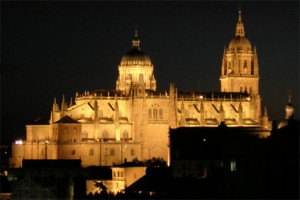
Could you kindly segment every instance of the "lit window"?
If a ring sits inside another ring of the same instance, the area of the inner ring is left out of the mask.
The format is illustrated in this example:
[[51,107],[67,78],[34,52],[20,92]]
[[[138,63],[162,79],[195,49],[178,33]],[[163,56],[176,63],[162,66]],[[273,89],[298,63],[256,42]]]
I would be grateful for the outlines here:
[[230,171],[233,171],[231,172],[236,171],[236,161],[235,160],[231,160],[230,165]]

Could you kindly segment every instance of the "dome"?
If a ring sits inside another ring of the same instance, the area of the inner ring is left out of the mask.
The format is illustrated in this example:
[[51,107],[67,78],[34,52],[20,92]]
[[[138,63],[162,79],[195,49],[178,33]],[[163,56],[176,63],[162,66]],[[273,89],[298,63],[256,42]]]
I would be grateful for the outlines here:
[[137,30],[135,32],[134,38],[132,41],[132,49],[123,56],[120,63],[121,66],[130,66],[134,65],[145,66],[151,66],[152,64],[149,56],[142,51],[141,52],[140,45],[140,39],[139,41]]
[[229,44],[229,50],[251,50],[251,44],[249,40],[245,37],[241,36],[235,36],[231,41]]
[[236,27],[235,36],[231,41],[229,44],[228,49],[230,51],[238,50],[236,51],[242,50],[246,51],[251,50],[251,45],[250,41],[246,38],[245,34],[244,25],[242,21],[242,17],[241,15],[242,11],[240,9],[239,12],[238,21]]
[[125,66],[138,65],[147,66],[152,65],[150,57],[145,53],[138,48],[134,47],[122,57],[120,65]]

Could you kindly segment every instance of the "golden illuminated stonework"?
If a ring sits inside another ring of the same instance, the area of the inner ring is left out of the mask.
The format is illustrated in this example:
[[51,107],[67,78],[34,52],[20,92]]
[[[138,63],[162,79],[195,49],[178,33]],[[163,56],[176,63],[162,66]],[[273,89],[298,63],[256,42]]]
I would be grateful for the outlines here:
[[178,91],[174,84],[170,84],[169,91],[156,91],[156,83],[153,65],[148,55],[140,50],[140,41],[137,31],[135,32],[131,50],[123,56],[118,67],[119,74],[116,83],[116,90],[104,90],[86,91],[76,94],[74,102],[71,100],[69,104],[63,98],[60,106],[55,99],[51,110],[49,124],[30,124],[26,126],[26,141],[18,142],[12,146],[13,154],[11,165],[15,167],[21,167],[23,159],[82,159],[82,166],[110,166],[131,161],[135,159],[142,160],[159,157],[169,162],[169,129],[181,127],[216,127],[223,123],[230,127],[257,127],[265,130],[263,137],[266,137],[270,130],[270,123],[268,119],[267,110],[261,117],[261,98],[259,92],[259,70],[256,50],[245,36],[244,26],[242,22],[241,11],[239,11],[237,27],[235,35],[224,52],[222,62],[220,79],[221,83],[221,92]]
[[119,65],[119,74],[118,79],[116,83],[116,90],[120,91],[124,94],[129,95],[130,90],[139,88],[146,89],[156,90],[156,81],[154,77],[153,68],[152,62],[148,55],[141,51],[140,46],[140,41],[138,37],[138,33],[136,29],[134,37],[132,41],[132,49],[122,57],[121,61]]

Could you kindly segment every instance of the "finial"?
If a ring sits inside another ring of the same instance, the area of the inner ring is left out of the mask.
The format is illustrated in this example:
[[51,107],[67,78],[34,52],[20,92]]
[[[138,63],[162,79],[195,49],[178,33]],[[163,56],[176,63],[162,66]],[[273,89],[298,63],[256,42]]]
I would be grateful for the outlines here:
[[132,44],[133,48],[135,48],[140,49],[139,44],[140,46],[140,39],[139,41],[137,26],[135,26],[134,39],[132,40]]
[[267,107],[265,105],[264,111],[264,115],[265,117],[268,116],[267,111]]
[[238,11],[238,22],[236,28],[235,36],[239,36],[244,37],[245,35],[244,26],[242,20],[242,13],[241,6],[239,6]]
[[241,4],[239,4],[238,9],[239,17],[238,18],[238,22],[242,22],[242,18],[241,15],[242,11]]
[[289,88],[288,93],[288,103],[291,103],[291,97],[292,99],[291,91]]
[[73,106],[73,101],[71,96],[70,101],[70,106],[69,104],[70,107]]
[[137,38],[138,38],[138,32],[137,25],[135,26],[135,30],[134,37]]

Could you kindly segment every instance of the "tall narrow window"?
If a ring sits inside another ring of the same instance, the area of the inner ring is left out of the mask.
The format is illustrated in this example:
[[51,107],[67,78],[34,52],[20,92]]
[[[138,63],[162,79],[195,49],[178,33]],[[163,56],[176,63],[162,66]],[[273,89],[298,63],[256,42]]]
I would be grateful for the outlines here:
[[242,68],[247,69],[247,60],[244,60],[244,67]]
[[163,109],[161,107],[159,110],[159,116],[162,120],[163,116]]
[[154,118],[157,118],[157,113],[158,115],[157,110],[157,108],[154,108],[153,110],[153,114]]
[[148,117],[151,118],[152,116],[152,109],[150,107],[148,110]]
[[143,84],[144,82],[144,75],[143,74],[139,74],[139,84]]

